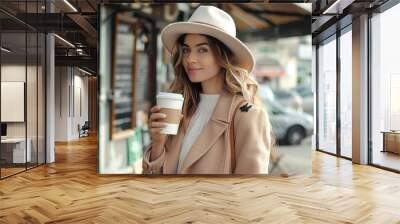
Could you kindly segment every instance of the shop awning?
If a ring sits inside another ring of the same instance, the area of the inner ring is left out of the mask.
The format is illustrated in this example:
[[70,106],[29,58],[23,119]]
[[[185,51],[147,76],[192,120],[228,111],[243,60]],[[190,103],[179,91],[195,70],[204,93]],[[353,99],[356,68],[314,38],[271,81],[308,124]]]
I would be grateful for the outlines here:
[[253,72],[255,76],[264,77],[272,77],[270,78],[277,77],[281,77],[285,75],[285,71],[283,67],[278,61],[271,58],[264,58],[262,59],[257,61],[256,64],[255,68]]

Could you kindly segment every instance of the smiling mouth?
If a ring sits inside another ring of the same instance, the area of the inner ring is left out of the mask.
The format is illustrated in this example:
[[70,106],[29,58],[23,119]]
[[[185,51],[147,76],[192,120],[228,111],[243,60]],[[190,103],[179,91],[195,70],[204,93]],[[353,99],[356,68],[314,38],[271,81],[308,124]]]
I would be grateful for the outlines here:
[[188,70],[190,71],[201,70],[201,68],[189,68]]
[[200,69],[188,69],[188,73],[192,73],[203,69],[198,68]]

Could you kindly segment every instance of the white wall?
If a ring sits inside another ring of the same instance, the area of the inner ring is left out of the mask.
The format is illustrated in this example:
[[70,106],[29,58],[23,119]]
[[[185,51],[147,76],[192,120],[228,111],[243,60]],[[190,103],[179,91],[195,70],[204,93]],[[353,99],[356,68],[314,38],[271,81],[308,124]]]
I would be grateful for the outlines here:
[[[75,68],[69,67],[56,67],[55,100],[55,114],[56,126],[55,141],[68,141],[80,138],[79,137],[78,128],[78,124],[83,125],[88,119],[88,78]],[[82,111],[80,112],[80,105]]]
[[1,122],[24,122],[25,118],[24,118],[25,86],[25,82],[6,82],[2,81],[1,84]]
[[[85,77],[78,75],[77,76],[75,72],[74,82],[75,90],[75,105],[82,106],[81,107],[83,108],[78,108],[75,106],[75,112],[74,127],[75,127],[79,124],[83,125],[85,121],[88,121],[88,78],[86,75]],[[74,133],[76,132],[76,135],[78,135],[77,129],[73,129]],[[79,105],[79,101],[78,103],[77,100],[80,100],[81,104]],[[81,114],[79,110],[79,109],[82,109]],[[80,99],[77,97],[80,95]],[[79,92],[78,90],[80,90],[80,93]]]
[[68,93],[68,87],[69,83],[68,78],[67,72],[68,74],[68,67],[56,67],[55,70],[55,141],[68,141],[68,127],[67,123],[68,119],[65,117],[69,117],[68,110],[68,102],[69,98]]
[[[25,65],[21,65],[15,64],[17,65],[2,65],[1,68],[1,81],[17,81],[26,82],[25,78],[26,70]],[[11,122],[13,123],[8,123],[7,128],[7,136],[10,137],[25,137],[25,123],[23,122]],[[28,73],[32,68],[33,67],[28,67]],[[7,108],[1,108],[1,110],[5,110]]]
[[[2,65],[1,68],[1,75],[2,80],[0,81],[25,81],[25,72],[26,74],[25,68],[26,70],[25,65]],[[34,69],[30,66],[28,66],[27,70]]]
[[[25,67],[25,65],[20,65],[16,64],[12,65],[11,64],[9,65],[2,65],[1,68],[1,81],[7,81],[14,82],[12,81],[24,82],[26,83],[25,77],[26,73],[26,68],[29,75],[35,68],[35,73],[37,69],[32,66]],[[7,136],[10,137],[25,137],[25,130],[26,122],[7,122]],[[29,96],[34,94],[27,93],[28,97]],[[1,110],[5,110],[8,108],[1,108]],[[30,120],[32,119],[27,119]]]

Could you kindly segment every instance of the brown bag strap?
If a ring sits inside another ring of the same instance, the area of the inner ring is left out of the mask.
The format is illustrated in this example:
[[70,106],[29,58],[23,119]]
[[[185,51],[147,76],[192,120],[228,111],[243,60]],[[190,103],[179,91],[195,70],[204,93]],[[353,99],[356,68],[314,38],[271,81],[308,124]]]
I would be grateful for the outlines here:
[[242,101],[236,105],[236,107],[233,113],[232,118],[230,125],[230,140],[231,158],[231,172],[233,173],[235,170],[236,166],[236,162],[235,145],[235,138],[234,133],[235,135],[234,126],[234,121],[236,113],[238,109],[243,102],[245,102],[245,100]]

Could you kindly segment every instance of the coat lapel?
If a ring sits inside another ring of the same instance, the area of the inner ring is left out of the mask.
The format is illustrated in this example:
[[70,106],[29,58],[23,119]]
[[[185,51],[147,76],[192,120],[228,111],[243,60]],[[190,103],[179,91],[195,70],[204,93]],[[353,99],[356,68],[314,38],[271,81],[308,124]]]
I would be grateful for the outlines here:
[[164,174],[172,174],[176,173],[176,171],[178,164],[180,150],[184,135],[183,131],[178,131],[177,135],[173,137],[171,136],[169,137],[170,143],[166,144],[167,156],[164,164],[163,171]]
[[[224,134],[229,125],[229,115],[234,97],[230,94],[224,91],[220,96],[212,115],[209,121],[204,128],[201,133],[192,146],[185,159],[183,162],[181,173],[185,173],[187,169],[202,157],[206,153],[207,153],[222,134]],[[182,141],[183,137],[179,140]],[[180,150],[180,146],[178,152],[178,154]],[[179,157],[179,155],[176,156]]]

